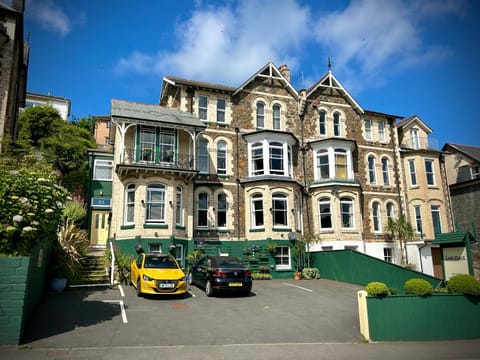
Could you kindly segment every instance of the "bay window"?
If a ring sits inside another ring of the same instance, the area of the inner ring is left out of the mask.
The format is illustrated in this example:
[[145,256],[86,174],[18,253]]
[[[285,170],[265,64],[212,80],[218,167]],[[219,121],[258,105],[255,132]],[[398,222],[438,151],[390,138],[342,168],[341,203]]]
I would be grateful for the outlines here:
[[146,201],[145,205],[146,209],[146,222],[165,222],[165,186],[161,184],[148,184],[146,192]]

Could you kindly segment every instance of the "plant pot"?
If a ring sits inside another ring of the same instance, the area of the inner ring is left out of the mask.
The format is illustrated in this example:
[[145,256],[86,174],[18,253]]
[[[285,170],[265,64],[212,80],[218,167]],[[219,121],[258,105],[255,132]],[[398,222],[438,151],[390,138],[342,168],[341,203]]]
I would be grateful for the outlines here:
[[67,282],[67,278],[52,278],[50,282],[50,287],[52,291],[60,293],[63,292],[66,287]]
[[296,280],[300,280],[301,278],[301,274],[294,274],[294,279]]

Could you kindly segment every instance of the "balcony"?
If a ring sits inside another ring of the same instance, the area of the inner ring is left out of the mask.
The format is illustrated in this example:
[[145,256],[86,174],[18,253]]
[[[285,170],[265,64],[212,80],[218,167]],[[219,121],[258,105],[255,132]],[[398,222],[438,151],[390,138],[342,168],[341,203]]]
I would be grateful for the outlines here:
[[139,172],[170,173],[183,173],[189,178],[195,176],[197,172],[194,165],[194,155],[169,152],[168,153],[160,154],[152,149],[145,149],[141,150],[137,149],[125,149],[116,166],[116,172],[121,176],[125,176],[132,171]]
[[401,148],[415,150],[431,150],[438,151],[439,149],[438,144],[438,140],[433,138],[424,137],[420,137],[418,138],[404,139],[401,144]]

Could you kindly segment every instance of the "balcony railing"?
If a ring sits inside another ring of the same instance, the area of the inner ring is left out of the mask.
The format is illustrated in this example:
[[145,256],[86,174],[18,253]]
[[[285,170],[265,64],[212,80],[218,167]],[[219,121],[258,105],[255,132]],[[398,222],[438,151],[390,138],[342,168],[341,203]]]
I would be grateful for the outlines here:
[[123,153],[123,160],[120,160],[120,165],[129,165],[145,167],[161,168],[165,168],[183,170],[188,170],[192,171],[195,170],[193,155],[169,152],[166,152],[162,154],[150,149],[139,150],[131,149],[125,149]]
[[434,150],[438,151],[438,140],[433,138],[423,137],[418,137],[420,138],[416,138],[406,139],[402,141],[401,147],[410,149],[419,150]]

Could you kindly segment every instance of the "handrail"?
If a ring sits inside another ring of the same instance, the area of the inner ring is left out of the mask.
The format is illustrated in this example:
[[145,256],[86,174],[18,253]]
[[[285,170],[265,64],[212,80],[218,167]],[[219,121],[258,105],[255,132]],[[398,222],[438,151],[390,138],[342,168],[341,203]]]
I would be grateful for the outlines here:
[[111,266],[110,281],[111,285],[114,285],[115,264],[115,255],[112,241],[110,241],[109,244],[110,244],[111,260]]

